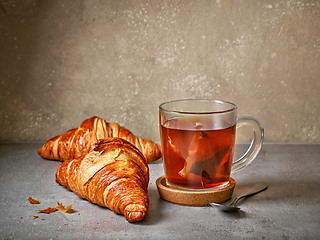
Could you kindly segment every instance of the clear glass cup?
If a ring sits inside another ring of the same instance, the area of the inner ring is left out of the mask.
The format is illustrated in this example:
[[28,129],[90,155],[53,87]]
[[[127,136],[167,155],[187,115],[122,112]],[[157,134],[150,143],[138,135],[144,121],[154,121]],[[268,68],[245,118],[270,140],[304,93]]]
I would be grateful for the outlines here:
[[[168,185],[177,189],[192,190],[205,190],[215,188],[221,188],[225,186],[229,183],[230,174],[242,170],[255,159],[259,152],[263,142],[264,130],[260,122],[256,119],[252,117],[241,117],[237,118],[237,106],[233,103],[219,100],[197,99],[187,99],[183,100],[178,100],[162,103],[159,107],[160,133],[163,163],[166,180]],[[235,141],[236,129],[247,124],[253,128],[253,139],[248,149],[242,157],[235,161],[233,160]]]

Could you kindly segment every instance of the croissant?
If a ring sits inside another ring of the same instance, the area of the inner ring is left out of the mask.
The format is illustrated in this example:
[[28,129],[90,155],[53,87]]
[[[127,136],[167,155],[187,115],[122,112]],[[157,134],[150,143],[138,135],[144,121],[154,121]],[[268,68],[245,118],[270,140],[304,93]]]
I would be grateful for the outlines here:
[[94,116],[94,117],[84,120],[78,128],[74,128],[59,136],[54,137],[50,139],[38,150],[38,154],[45,159],[53,159],[62,161],[70,159],[74,159],[86,154],[91,151],[99,139],[105,139],[109,137],[119,137],[128,141],[137,147],[145,157],[148,162],[155,161],[161,157],[161,151],[159,145],[150,140],[137,137],[128,130],[116,123],[109,123],[98,117]]
[[67,160],[62,163],[57,170],[56,175],[56,182],[77,194],[80,197],[88,200],[91,202],[110,209],[114,212],[119,214],[123,214],[128,222],[132,222],[141,221],[147,213],[149,202],[147,191],[149,179],[149,170],[147,162],[141,152],[134,146],[126,140],[119,138],[107,138],[99,141],[91,152],[74,160]]

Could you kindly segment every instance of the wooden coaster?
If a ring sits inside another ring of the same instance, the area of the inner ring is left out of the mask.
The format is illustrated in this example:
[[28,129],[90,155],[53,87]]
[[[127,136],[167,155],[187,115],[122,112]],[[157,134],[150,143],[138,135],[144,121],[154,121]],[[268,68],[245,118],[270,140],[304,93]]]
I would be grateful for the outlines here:
[[226,201],[231,198],[236,183],[234,179],[230,177],[229,184],[225,187],[220,189],[200,191],[190,191],[174,189],[167,186],[165,176],[163,176],[157,179],[156,183],[160,197],[169,202],[180,205],[189,206],[209,206],[209,202],[218,203],[222,203]]

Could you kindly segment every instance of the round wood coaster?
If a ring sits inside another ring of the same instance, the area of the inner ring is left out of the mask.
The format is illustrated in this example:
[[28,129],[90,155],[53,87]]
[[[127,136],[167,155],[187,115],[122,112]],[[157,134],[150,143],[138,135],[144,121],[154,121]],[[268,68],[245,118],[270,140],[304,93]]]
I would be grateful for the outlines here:
[[165,176],[163,176],[157,179],[156,183],[160,197],[169,202],[180,205],[189,206],[209,206],[209,202],[218,203],[222,203],[226,201],[231,198],[236,183],[234,179],[230,177],[229,184],[225,187],[220,189],[200,191],[191,191],[174,189],[167,186]]

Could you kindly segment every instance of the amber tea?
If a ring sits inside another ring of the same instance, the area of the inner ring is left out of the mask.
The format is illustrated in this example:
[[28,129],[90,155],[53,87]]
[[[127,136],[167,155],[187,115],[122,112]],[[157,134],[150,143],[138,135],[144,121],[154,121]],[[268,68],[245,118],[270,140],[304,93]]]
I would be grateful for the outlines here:
[[185,187],[197,189],[221,186],[228,183],[232,164],[232,159],[234,150],[235,132],[235,125],[224,129],[213,129],[213,123],[209,121],[205,121],[195,118],[177,118],[169,120],[161,127],[161,135],[163,150],[165,174],[169,183],[181,187]]
[[[260,150],[262,145],[264,132],[263,128],[258,120],[252,117],[237,117],[237,106],[230,102],[217,100],[203,99],[185,99],[183,100],[176,100],[162,103],[159,107],[160,132],[163,163],[166,181],[169,186],[178,190],[197,190],[201,191],[227,187],[230,179],[230,174],[234,173],[243,169],[251,163],[256,157]],[[235,135],[236,129],[244,125],[251,126],[253,130],[253,138],[249,148],[239,159],[233,161],[233,156],[235,144]]]

